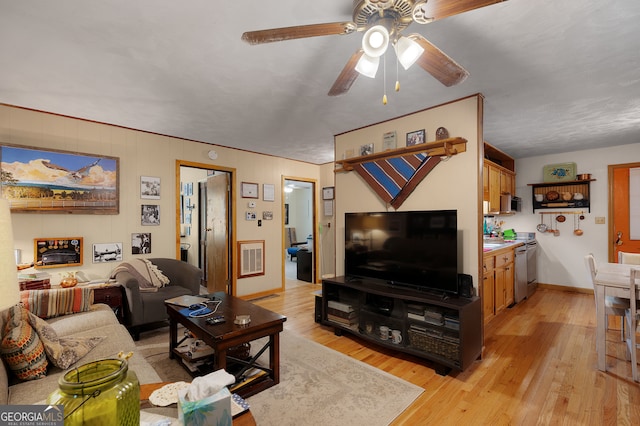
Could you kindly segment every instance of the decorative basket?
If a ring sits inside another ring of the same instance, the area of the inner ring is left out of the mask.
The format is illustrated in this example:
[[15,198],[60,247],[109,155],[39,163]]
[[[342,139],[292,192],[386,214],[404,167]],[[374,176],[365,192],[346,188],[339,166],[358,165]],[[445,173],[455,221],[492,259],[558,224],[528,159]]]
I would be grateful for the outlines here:
[[410,346],[420,350],[438,355],[451,360],[458,364],[459,362],[459,344],[448,342],[439,338],[425,335],[416,332],[410,329],[408,332]]

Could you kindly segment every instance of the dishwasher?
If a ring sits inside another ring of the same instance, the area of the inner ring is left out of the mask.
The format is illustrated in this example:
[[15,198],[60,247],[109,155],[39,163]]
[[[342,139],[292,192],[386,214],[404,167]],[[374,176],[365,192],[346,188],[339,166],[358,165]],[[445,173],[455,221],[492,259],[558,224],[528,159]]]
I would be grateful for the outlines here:
[[528,295],[528,280],[527,273],[528,275],[527,260],[527,244],[525,244],[515,249],[515,279],[514,298],[516,303],[518,303],[525,299]]

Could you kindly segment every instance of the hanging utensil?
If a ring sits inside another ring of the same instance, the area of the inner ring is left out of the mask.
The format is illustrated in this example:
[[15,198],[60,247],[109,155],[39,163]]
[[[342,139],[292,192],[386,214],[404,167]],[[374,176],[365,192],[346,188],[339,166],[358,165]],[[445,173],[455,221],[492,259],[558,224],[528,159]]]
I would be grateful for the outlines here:
[[576,236],[580,236],[583,235],[583,231],[580,228],[580,218],[584,216],[582,216],[574,215],[575,221],[574,219],[574,224],[575,230],[574,228],[574,233]]
[[566,218],[565,216],[561,214],[561,215],[556,216],[556,221],[561,223],[565,222]]
[[556,220],[556,224],[554,232],[554,236],[556,237],[560,235],[560,232],[558,228],[558,217],[556,217],[555,220]]
[[543,233],[547,231],[547,227],[545,223],[544,222],[544,214],[540,213],[541,219],[541,223],[537,225],[537,228],[536,228],[539,232]]

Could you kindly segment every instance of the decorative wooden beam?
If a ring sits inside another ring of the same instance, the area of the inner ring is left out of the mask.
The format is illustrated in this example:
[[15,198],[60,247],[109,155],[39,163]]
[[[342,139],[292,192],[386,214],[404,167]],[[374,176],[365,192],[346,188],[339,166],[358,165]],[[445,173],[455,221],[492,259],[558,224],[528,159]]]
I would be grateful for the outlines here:
[[363,156],[354,157],[336,161],[336,163],[342,167],[336,169],[335,172],[348,172],[353,170],[353,166],[357,164],[378,160],[405,156],[405,155],[424,152],[430,156],[444,156],[449,157],[466,151],[466,147],[467,139],[456,137],[436,141],[419,144],[411,146],[394,149]]

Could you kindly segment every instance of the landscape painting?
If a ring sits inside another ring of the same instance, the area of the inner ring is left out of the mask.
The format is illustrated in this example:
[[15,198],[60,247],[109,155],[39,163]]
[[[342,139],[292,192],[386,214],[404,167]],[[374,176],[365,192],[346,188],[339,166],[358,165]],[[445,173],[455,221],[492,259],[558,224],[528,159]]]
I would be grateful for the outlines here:
[[88,154],[4,145],[0,145],[1,194],[10,203],[11,212],[65,213],[96,214],[119,214],[119,159],[115,157],[99,156]]

